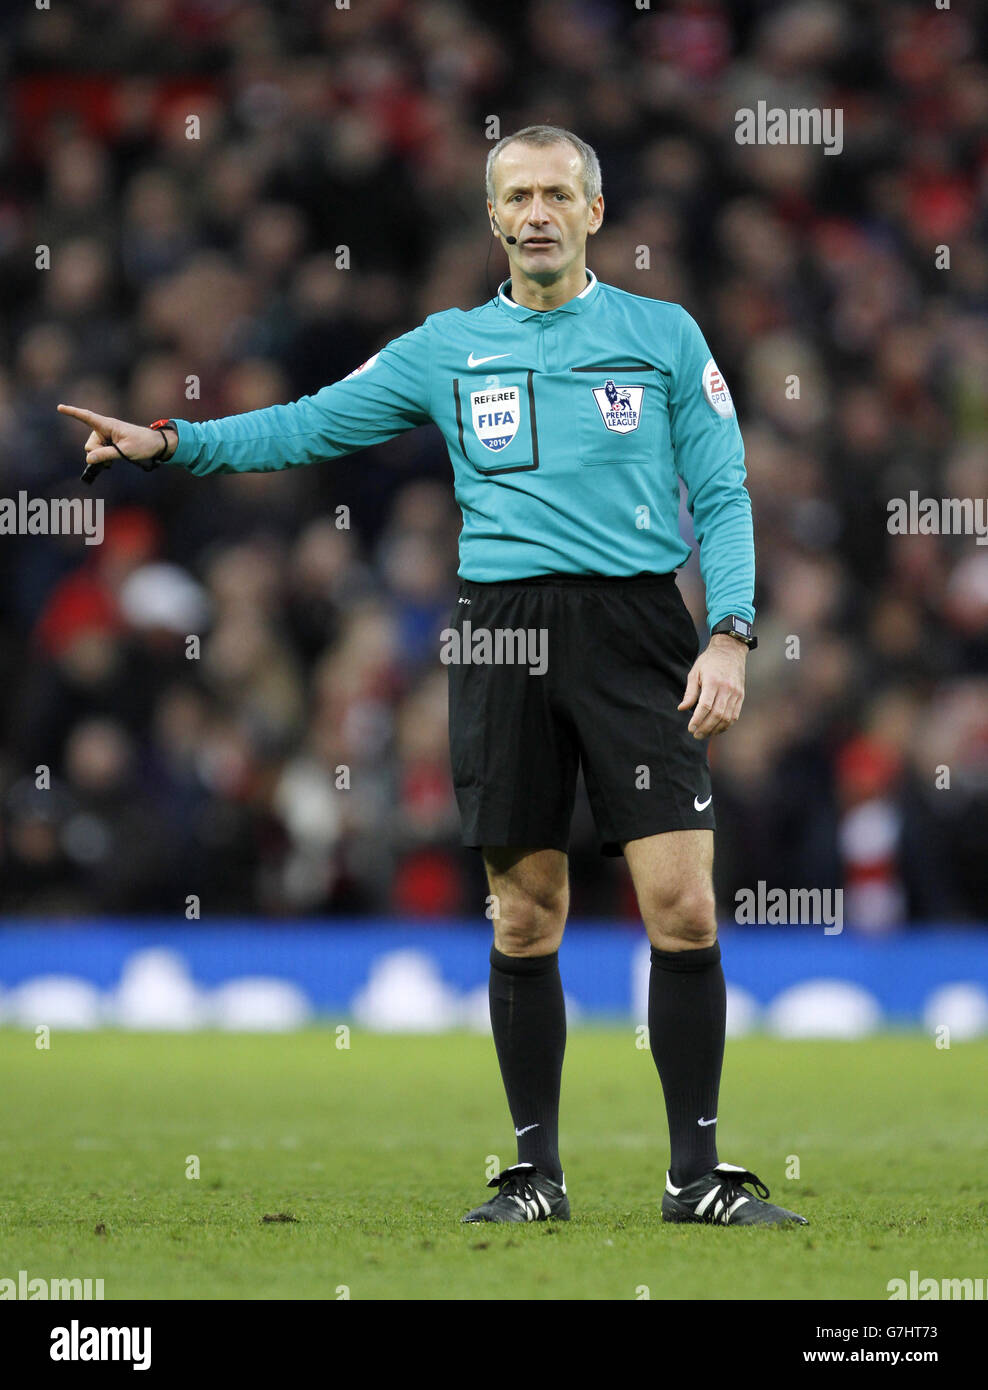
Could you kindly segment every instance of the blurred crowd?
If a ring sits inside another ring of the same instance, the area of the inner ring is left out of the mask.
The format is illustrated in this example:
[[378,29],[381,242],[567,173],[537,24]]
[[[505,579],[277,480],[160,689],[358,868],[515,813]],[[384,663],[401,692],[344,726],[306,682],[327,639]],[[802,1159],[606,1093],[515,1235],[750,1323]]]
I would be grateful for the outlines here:
[[[85,427],[54,413],[59,400],[144,423],[161,416],[212,419],[311,394],[438,309],[482,303],[507,271],[500,248],[491,252],[482,180],[489,139],[541,120],[576,130],[601,156],[606,213],[587,260],[602,282],[685,305],[698,320],[739,405],[756,527],[758,638],[741,722],[710,747],[718,823],[716,881],[721,913],[730,918],[739,887],[844,887],[848,925],[877,934],[917,920],[972,923],[987,917],[984,828],[988,809],[988,549],[971,536],[888,535],[890,498],[988,496],[988,91],[984,17],[927,3],[727,0],[482,5],[461,0],[254,0],[78,0],[0,17],[4,115],[0,132],[0,497],[78,496]],[[119,462],[93,489],[106,503],[106,539],[0,536],[0,900],[9,915],[165,914],[484,916],[480,856],[461,848],[446,745],[446,672],[437,655],[455,598],[459,520],[444,443],[432,426],[339,461],[282,474],[196,479],[175,468],[146,474]],[[736,144],[734,112],[758,104],[844,109],[844,150]],[[602,859],[582,789],[571,842],[574,915],[635,916],[625,863]],[[695,554],[679,581],[700,630],[705,609]]]

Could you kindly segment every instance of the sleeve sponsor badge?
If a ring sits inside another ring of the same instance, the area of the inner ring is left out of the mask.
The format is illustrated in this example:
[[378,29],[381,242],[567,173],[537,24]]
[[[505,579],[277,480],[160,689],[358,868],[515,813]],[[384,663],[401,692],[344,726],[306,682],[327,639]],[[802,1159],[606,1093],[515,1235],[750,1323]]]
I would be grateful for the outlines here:
[[713,358],[710,358],[705,365],[702,376],[702,389],[708,402],[720,417],[729,419],[735,412],[733,402],[729,389]]
[[351,379],[362,373],[372,367],[377,360],[380,354],[377,352],[367,359],[361,364],[341,379],[345,381]]

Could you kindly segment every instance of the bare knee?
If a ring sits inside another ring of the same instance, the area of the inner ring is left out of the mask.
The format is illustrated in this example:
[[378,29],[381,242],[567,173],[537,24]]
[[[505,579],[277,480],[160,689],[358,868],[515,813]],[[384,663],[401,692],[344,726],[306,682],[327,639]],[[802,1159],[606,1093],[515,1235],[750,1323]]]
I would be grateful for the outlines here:
[[711,882],[693,882],[653,889],[639,905],[650,943],[658,949],[672,951],[704,948],[714,945],[717,935],[715,900]]
[[495,947],[504,954],[518,956],[536,956],[550,954],[560,948],[569,904],[568,878],[565,855],[543,851],[513,865],[504,872],[488,860],[490,892],[489,909],[494,929]]
[[498,910],[493,919],[495,943],[498,950],[507,955],[546,955],[558,950],[562,940],[568,905],[568,889],[557,889],[536,893],[513,891],[501,896],[500,901],[491,905]]

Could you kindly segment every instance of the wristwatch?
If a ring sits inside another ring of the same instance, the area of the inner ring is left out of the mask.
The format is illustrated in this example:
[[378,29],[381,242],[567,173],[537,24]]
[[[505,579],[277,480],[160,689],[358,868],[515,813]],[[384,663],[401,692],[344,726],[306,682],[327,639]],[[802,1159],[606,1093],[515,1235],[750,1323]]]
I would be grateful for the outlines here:
[[757,647],[758,639],[754,636],[752,624],[746,620],[736,615],[729,615],[717,623],[711,630],[711,636],[721,634],[727,634],[746,645],[750,651]]

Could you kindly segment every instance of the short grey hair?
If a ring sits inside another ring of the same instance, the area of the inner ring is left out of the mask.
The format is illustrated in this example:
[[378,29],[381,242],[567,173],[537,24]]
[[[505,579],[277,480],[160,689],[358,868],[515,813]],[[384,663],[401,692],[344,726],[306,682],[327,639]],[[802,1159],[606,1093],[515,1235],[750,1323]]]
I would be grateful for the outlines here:
[[542,147],[562,143],[570,143],[580,154],[583,161],[583,185],[587,204],[591,205],[602,192],[602,183],[599,159],[593,148],[570,131],[555,126],[542,124],[529,126],[502,138],[489,151],[486,166],[486,192],[488,200],[494,205],[494,167],[496,159],[505,146],[516,141]]

